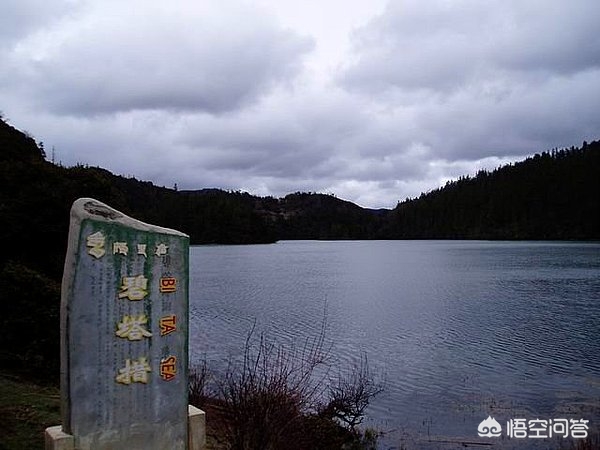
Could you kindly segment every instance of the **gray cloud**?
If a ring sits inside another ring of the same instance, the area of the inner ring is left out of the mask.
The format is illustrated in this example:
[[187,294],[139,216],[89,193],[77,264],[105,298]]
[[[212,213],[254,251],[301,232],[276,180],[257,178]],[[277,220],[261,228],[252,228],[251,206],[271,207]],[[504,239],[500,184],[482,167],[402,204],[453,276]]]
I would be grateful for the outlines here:
[[498,100],[492,100],[486,95],[481,95],[477,90],[464,92],[441,103],[423,106],[417,115],[417,126],[424,141],[435,150],[435,154],[447,158],[471,158],[497,156],[523,155],[556,147],[573,145],[597,135],[600,122],[600,111],[597,106],[600,99],[600,70],[583,72],[569,77],[555,77],[540,83],[536,88],[516,84],[511,87],[511,92]]
[[402,2],[391,2],[385,12],[355,34],[354,43],[357,53],[356,62],[350,65],[341,77],[346,86],[372,93],[396,89],[407,91],[422,89],[444,93],[469,87],[499,77],[509,75],[513,81],[526,82],[521,72],[540,71],[549,76],[553,74],[569,74],[600,67],[600,42],[595,35],[595,22],[600,12],[600,3],[582,0],[566,2],[560,0],[542,1],[497,0],[486,2],[471,0],[448,2],[437,0],[425,3],[414,0]]
[[61,18],[78,7],[67,0],[61,0],[50,2],[46,0],[3,0],[1,6],[2,14],[0,14],[0,48],[9,46],[30,33],[49,23]]
[[[82,162],[171,187],[176,182],[182,190],[215,187],[279,196],[298,190],[328,192],[370,207],[393,207],[397,201],[443,185],[447,180],[485,168],[489,169],[539,151],[599,138],[600,116],[600,41],[595,36],[593,22],[600,11],[596,0],[564,2],[556,0],[416,1],[390,2],[383,12],[356,30],[347,58],[336,73],[322,71],[317,77],[311,70],[318,61],[319,38],[306,37],[303,29],[284,29],[269,11],[253,8],[239,0],[193,3],[176,0],[168,5],[141,1],[87,0],[75,3],[47,2],[29,19],[24,19],[33,2],[10,3],[16,23],[23,19],[23,30],[3,30],[8,37],[0,48],[2,108],[16,126],[30,130],[49,147],[56,146],[56,158],[67,165]],[[51,14],[49,5],[59,5],[60,14]]]
[[[143,109],[199,110],[217,113],[236,109],[256,100],[276,84],[294,77],[301,68],[301,56],[312,48],[312,42],[264,20],[252,9],[245,7],[201,8],[163,9],[152,4],[128,2],[124,4],[111,4],[110,13],[86,9],[65,29],[63,22],[59,28],[50,28],[26,42],[13,62],[12,69],[22,76],[13,80],[31,87],[40,107],[64,114],[83,115]],[[39,48],[45,46],[46,51],[39,55]],[[49,46],[41,41],[52,42]]]
[[361,106],[345,94],[337,95],[330,90],[326,96],[324,92],[303,91],[301,96],[290,90],[277,92],[255,107],[224,116],[203,115],[195,118],[189,123],[189,131],[183,134],[185,144],[197,149],[198,164],[205,164],[207,155],[211,155],[210,163],[213,168],[230,167],[231,159],[238,156],[244,160],[243,166],[248,174],[269,177],[297,177],[303,174],[308,177],[358,133],[369,119],[356,109]]
[[471,0],[452,2],[437,1],[424,3],[413,0],[390,3],[384,13],[356,32],[354,42],[356,57],[339,75],[340,82],[352,92],[398,107],[411,108],[417,132],[412,136],[432,149],[432,153],[448,159],[523,155],[556,146],[571,145],[597,133],[600,117],[597,105],[600,100],[600,40],[595,37],[594,21],[600,12],[600,3],[581,0],[567,3],[559,1],[500,1],[482,2]]

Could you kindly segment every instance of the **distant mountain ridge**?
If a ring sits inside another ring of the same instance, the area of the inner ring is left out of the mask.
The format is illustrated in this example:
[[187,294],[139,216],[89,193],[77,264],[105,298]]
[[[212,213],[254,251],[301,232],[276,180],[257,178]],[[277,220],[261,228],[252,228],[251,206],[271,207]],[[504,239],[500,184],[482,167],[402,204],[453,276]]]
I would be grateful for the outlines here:
[[[72,201],[81,196],[94,197],[141,220],[181,230],[189,234],[193,244],[241,244],[274,242],[281,239],[573,239],[600,240],[600,142],[584,143],[582,147],[546,152],[490,172],[481,170],[475,177],[466,176],[414,199],[403,200],[392,210],[376,210],[364,208],[331,195],[297,192],[278,199],[211,188],[192,191],[180,191],[156,186],[149,182],[115,175],[104,169],[79,165],[67,168],[46,161],[43,149],[29,136],[0,120],[0,187],[0,244],[12,251],[3,253],[0,262],[11,254],[56,277],[60,273],[68,226],[68,212]],[[55,256],[45,263],[36,262],[35,249],[44,245]]]
[[149,182],[115,175],[104,169],[79,165],[67,168],[46,161],[42,145],[26,134],[0,120],[0,292],[0,366],[23,371],[53,381],[59,372],[59,319],[60,287],[68,230],[70,205],[78,197],[93,197],[143,221],[180,230],[189,234],[193,244],[223,243],[228,244],[270,243],[283,239],[600,239],[600,142],[584,143],[583,147],[542,153],[515,164],[457,180],[414,199],[401,202],[392,210],[370,210],[330,195],[297,192],[279,199],[209,188],[195,191],[181,191],[155,186]]

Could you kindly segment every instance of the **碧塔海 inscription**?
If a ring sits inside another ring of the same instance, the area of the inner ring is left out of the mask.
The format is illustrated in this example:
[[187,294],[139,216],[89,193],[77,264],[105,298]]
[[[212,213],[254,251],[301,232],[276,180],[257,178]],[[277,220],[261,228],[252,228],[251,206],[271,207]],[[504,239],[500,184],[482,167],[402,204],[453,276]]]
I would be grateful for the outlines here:
[[62,418],[64,431],[74,436],[77,449],[187,449],[188,276],[189,237],[183,233],[143,223],[131,218],[93,199],[79,199],[73,204],[62,292],[61,321],[62,349],[61,374]]

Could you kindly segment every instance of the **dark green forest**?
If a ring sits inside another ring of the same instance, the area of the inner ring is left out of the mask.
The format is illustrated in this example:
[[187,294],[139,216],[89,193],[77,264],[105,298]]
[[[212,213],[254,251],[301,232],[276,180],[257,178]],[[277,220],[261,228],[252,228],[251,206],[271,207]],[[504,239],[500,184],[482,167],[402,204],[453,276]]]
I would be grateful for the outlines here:
[[458,239],[521,240],[598,240],[600,236],[600,141],[589,143],[584,142],[582,147],[543,152],[521,162],[501,167],[491,172],[481,171],[474,177],[462,177],[415,199],[408,199],[398,204],[380,230],[380,236],[389,239]]
[[392,210],[370,210],[329,195],[297,192],[278,199],[216,189],[182,191],[156,186],[149,182],[115,175],[101,168],[84,166],[65,167],[48,162],[42,145],[0,119],[0,294],[0,363],[4,367],[36,373],[47,379],[58,377],[59,296],[71,203],[79,197],[92,197],[142,221],[177,229],[190,235],[192,244],[243,244],[270,243],[285,239],[467,239],[600,240],[600,142],[583,143],[581,147],[544,152],[517,163],[465,177],[413,199],[402,201]]

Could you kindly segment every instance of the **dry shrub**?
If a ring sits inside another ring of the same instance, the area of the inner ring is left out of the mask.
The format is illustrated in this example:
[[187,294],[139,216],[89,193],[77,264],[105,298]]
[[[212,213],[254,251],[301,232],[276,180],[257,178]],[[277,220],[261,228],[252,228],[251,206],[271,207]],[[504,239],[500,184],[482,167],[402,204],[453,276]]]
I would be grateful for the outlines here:
[[204,407],[209,395],[207,390],[209,379],[209,373],[206,360],[204,360],[198,365],[190,370],[189,379],[189,403],[200,408]]
[[[315,339],[307,339],[301,347],[294,346],[288,348],[272,343],[261,334],[256,338],[254,326],[246,339],[242,361],[237,364],[230,363],[223,377],[214,381],[217,399],[213,402],[219,404],[217,431],[225,443],[224,447],[233,450],[360,449],[375,448],[376,437],[372,432],[366,436],[355,428],[361,421],[370,399],[381,391],[381,385],[375,382],[369,370],[366,357],[361,358],[360,363],[346,374],[339,374],[332,383],[330,375],[332,363],[331,347],[325,348],[325,322],[321,331]],[[191,399],[207,399],[205,391],[208,373],[205,365],[193,373],[190,394]]]
[[351,431],[355,431],[357,426],[362,423],[365,411],[368,406],[371,399],[383,391],[382,383],[376,381],[374,376],[371,373],[366,355],[362,355],[359,364],[354,366],[350,372],[339,374],[336,382],[332,383],[329,387],[328,403],[320,412],[321,416],[332,419],[336,419],[344,426]]

